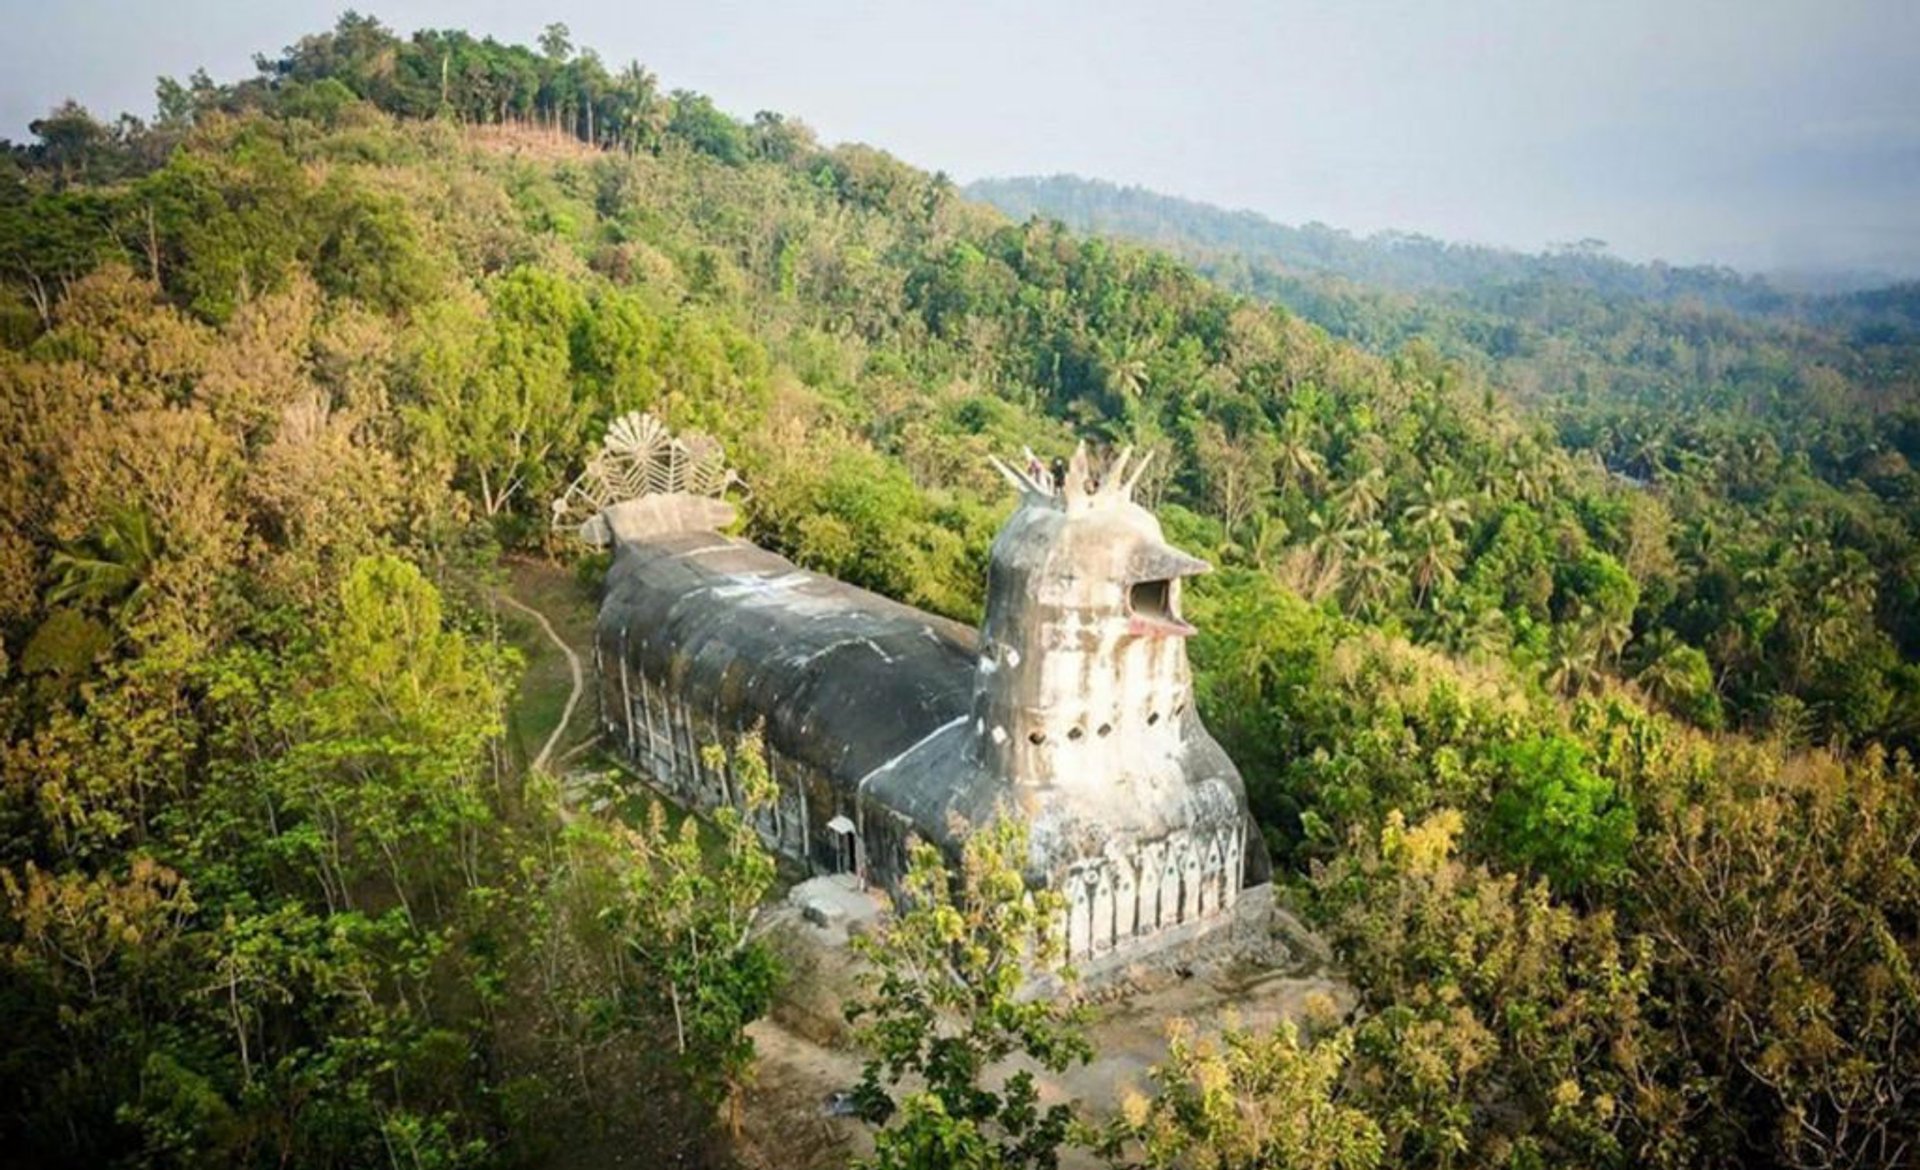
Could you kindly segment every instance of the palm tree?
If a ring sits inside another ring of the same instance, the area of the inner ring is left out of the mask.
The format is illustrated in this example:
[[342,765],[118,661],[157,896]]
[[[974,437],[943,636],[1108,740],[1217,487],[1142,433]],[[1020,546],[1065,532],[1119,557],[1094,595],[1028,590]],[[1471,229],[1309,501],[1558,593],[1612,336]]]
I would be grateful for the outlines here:
[[1312,421],[1303,410],[1294,409],[1284,416],[1279,427],[1276,467],[1281,484],[1297,483],[1306,491],[1319,482],[1325,471],[1325,459],[1314,446],[1314,427]]
[[1861,613],[1870,614],[1875,610],[1878,594],[1877,575],[1865,556],[1855,549],[1844,549],[1841,553],[1841,564],[1829,574],[1823,590],[1826,594],[1835,598],[1847,607]]
[[1671,443],[1669,437],[1655,425],[1649,424],[1634,437],[1627,458],[1628,465],[1640,470],[1643,479],[1652,482],[1661,480],[1667,471],[1666,456]]
[[1683,657],[1687,647],[1671,630],[1659,629],[1652,632],[1643,643],[1638,653],[1645,663],[1636,677],[1641,686],[1655,699],[1671,706],[1686,693],[1689,681]]
[[1843,652],[1855,642],[1861,627],[1854,614],[1841,599],[1828,595],[1817,599],[1809,624],[1806,644],[1815,658],[1831,658]]
[[615,133],[619,143],[630,154],[649,147],[656,142],[665,125],[665,111],[659,96],[657,78],[636,61],[631,61],[621,72],[615,82],[618,99],[619,121]]
[[90,535],[53,553],[50,565],[56,580],[46,596],[50,604],[96,604],[115,611],[123,623],[145,599],[148,577],[161,552],[162,541],[146,510],[124,505],[110,510]]
[[1349,609],[1358,614],[1373,615],[1391,597],[1397,578],[1395,559],[1389,535],[1384,526],[1374,522],[1353,535],[1344,586],[1344,599]]
[[1453,583],[1462,560],[1460,542],[1449,527],[1428,523],[1417,525],[1414,535],[1415,544],[1409,559],[1409,569],[1415,592],[1415,605],[1422,605],[1439,590]]
[[1443,389],[1436,388],[1416,393],[1410,404],[1410,411],[1416,419],[1418,430],[1415,447],[1425,452],[1438,443],[1454,421],[1452,407]]
[[1499,608],[1489,606],[1475,611],[1453,605],[1439,614],[1439,632],[1442,643],[1454,653],[1476,658],[1500,658],[1511,644],[1511,622]]
[[1349,545],[1353,532],[1336,527],[1328,510],[1320,509],[1308,513],[1305,528],[1304,548],[1307,554],[1303,566],[1307,580],[1298,586],[1300,593],[1315,601],[1340,587],[1344,576]]
[[1387,484],[1385,472],[1380,467],[1371,467],[1342,488],[1335,501],[1343,521],[1350,525],[1363,524],[1374,520],[1385,503]]
[[1450,536],[1458,526],[1466,524],[1471,518],[1471,510],[1467,499],[1457,490],[1451,469],[1443,466],[1434,469],[1422,483],[1414,503],[1403,510],[1403,517],[1416,527],[1444,528]]
[[1473,493],[1497,505],[1505,501],[1510,493],[1510,482],[1504,454],[1498,451],[1480,448],[1470,457],[1469,480],[1473,486]]
[[1513,623],[1499,610],[1489,605],[1462,623],[1458,641],[1453,644],[1453,651],[1481,659],[1497,659],[1506,653],[1509,646],[1513,646]]
[[1629,617],[1610,613],[1595,613],[1587,618],[1586,625],[1591,632],[1593,644],[1602,660],[1612,662],[1618,661],[1632,637],[1631,621]]
[[1103,379],[1107,389],[1121,399],[1138,398],[1150,384],[1147,360],[1158,347],[1158,339],[1152,335],[1131,335],[1112,347],[1103,358]]
[[1283,517],[1263,510],[1253,517],[1253,536],[1247,551],[1253,563],[1263,568],[1272,566],[1274,555],[1285,543],[1291,533],[1288,525]]
[[1345,558],[1352,531],[1339,528],[1330,517],[1326,509],[1322,508],[1309,512],[1306,524],[1307,545],[1315,560],[1317,569],[1324,571]]
[[1546,664],[1546,682],[1550,688],[1565,696],[1575,696],[1598,685],[1600,679],[1599,652],[1588,630],[1563,626],[1556,633],[1551,654]]
[[1530,443],[1512,447],[1508,455],[1509,475],[1513,483],[1515,493],[1522,502],[1537,507],[1543,504],[1552,492],[1552,474]]

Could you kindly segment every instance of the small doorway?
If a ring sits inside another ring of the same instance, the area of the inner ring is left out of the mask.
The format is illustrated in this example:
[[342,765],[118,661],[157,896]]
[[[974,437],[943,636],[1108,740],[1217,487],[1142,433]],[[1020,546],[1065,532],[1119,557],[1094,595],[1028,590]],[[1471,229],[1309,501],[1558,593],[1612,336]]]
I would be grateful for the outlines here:
[[863,887],[858,839],[855,824],[844,815],[836,815],[826,825],[834,837],[834,873],[845,877],[849,886],[856,888]]

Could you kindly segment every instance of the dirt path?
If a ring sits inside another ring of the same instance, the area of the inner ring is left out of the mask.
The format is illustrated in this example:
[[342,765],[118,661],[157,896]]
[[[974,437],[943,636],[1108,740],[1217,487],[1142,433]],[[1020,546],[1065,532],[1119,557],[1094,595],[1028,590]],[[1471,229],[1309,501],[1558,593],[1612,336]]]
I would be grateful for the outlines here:
[[499,600],[533,618],[542,628],[546,635],[566,658],[571,676],[571,691],[552,731],[531,766],[535,770],[545,770],[555,750],[563,740],[584,689],[584,673],[579,656],[567,642],[561,638],[545,614],[502,591],[497,594]]

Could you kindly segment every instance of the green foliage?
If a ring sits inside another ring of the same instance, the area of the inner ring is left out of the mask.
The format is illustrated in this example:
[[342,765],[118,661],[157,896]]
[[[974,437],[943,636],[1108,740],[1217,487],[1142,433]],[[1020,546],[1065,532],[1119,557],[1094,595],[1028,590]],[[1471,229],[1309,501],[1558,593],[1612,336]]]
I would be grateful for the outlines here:
[[1711,665],[1704,652],[1669,636],[1653,638],[1642,652],[1644,664],[1635,678],[1649,694],[1698,726],[1711,730],[1722,727],[1724,717],[1714,684]]
[[[1713,693],[1681,699],[1673,709],[1710,727],[1725,719],[1765,729],[1779,698],[1793,696],[1816,736],[1883,737],[1914,747],[1916,727],[1895,660],[1920,655],[1917,607],[1873,604],[1867,595],[1911,579],[1907,555],[1920,537],[1913,357],[1920,340],[1909,286],[1834,297],[1789,294],[1757,278],[1710,268],[1628,264],[1589,242],[1534,256],[1392,233],[1361,240],[1320,224],[1295,228],[1133,189],[1059,176],[979,182],[969,190],[1018,217],[1055,216],[1072,226],[1171,247],[1221,283],[1281,306],[1424,377],[1441,373],[1440,414],[1391,442],[1413,441],[1428,462],[1469,472],[1496,501],[1515,496],[1496,533],[1478,532],[1460,575],[1466,587],[1412,632],[1457,649],[1479,642],[1477,609],[1503,608],[1516,649],[1567,691],[1589,690],[1635,634],[1672,634],[1707,657]],[[1485,406],[1505,396],[1552,431],[1476,452],[1478,420],[1459,392],[1483,381]],[[1386,602],[1349,554],[1299,583],[1317,594],[1334,577],[1356,611],[1378,618]],[[1418,602],[1441,563],[1420,542],[1397,539]],[[1542,574],[1556,582],[1551,632],[1540,627]],[[1396,409],[1396,392],[1373,404],[1382,416]],[[1833,583],[1849,582],[1850,602],[1833,597]],[[1613,557],[1626,576],[1593,561]]]
[[20,651],[19,669],[29,675],[49,675],[58,684],[69,683],[83,676],[96,660],[110,648],[111,634],[107,628],[78,610],[68,607],[59,607],[50,611],[46,620],[37,627]]
[[1303,1040],[1291,1020],[1262,1035],[1230,1025],[1218,1038],[1196,1038],[1190,1026],[1177,1021],[1170,1028],[1169,1056],[1150,1074],[1159,1091],[1151,1099],[1134,1093],[1123,1101],[1119,1118],[1103,1133],[1101,1145],[1110,1165],[1147,1168],[1204,1167],[1213,1170],[1371,1170],[1380,1165],[1385,1144],[1380,1128],[1352,1100],[1348,1070],[1354,1042],[1350,1031]]
[[[880,934],[856,943],[873,968],[868,995],[847,1010],[869,1055],[855,1097],[865,1117],[878,1125],[874,1156],[867,1164],[879,1170],[932,1170],[936,1167],[1052,1167],[1069,1132],[1072,1110],[1062,1103],[1042,1107],[1032,1071],[997,1072],[990,1068],[1018,1053],[1054,1073],[1091,1057],[1077,1013],[1050,996],[1023,996],[1023,983],[1059,961],[1065,902],[1054,890],[1029,890],[1023,876],[1028,854],[1026,829],[1017,819],[1000,818],[967,836],[958,875],[951,874],[938,848],[915,844],[899,913]],[[908,1077],[924,1087],[902,1087]]]
[[486,516],[502,518],[519,498],[552,491],[555,485],[554,452],[580,445],[589,406],[575,395],[571,377],[573,336],[586,312],[585,298],[565,281],[534,269],[520,269],[492,283],[487,306],[466,300],[439,302],[424,318],[414,338],[410,377],[414,399],[409,412],[422,453],[449,463],[456,482],[475,493]]
[[1528,885],[1461,862],[1453,855],[1463,823],[1459,813],[1445,809],[1414,826],[1391,814],[1375,842],[1357,837],[1353,849],[1312,883],[1325,920],[1373,1011],[1355,1027],[1360,1096],[1386,1132],[1385,1165],[1629,1164],[1634,1140],[1653,1146],[1685,1140],[1679,1131],[1635,1132],[1635,1125],[1672,1125],[1655,1101],[1634,1101],[1662,1041],[1648,1015],[1652,979],[1651,948],[1641,941],[1619,939],[1608,914],[1583,915],[1551,902],[1544,885]]
[[717,110],[707,96],[680,91],[674,94],[673,114],[667,126],[668,131],[686,141],[692,148],[730,165],[740,165],[748,159],[749,145],[745,130],[731,117]]
[[1577,741],[1558,735],[1532,738],[1501,746],[1490,753],[1495,772],[1489,829],[1496,852],[1547,877],[1558,892],[1589,890],[1614,882],[1624,870],[1635,833],[1634,812],[1614,786],[1591,768],[1585,751]]
[[620,843],[632,856],[618,900],[600,912],[639,967],[647,1018],[672,1018],[676,1051],[697,1090],[715,1100],[734,1099],[753,1063],[754,1047],[744,1028],[769,1010],[778,973],[772,953],[752,935],[759,908],[774,881],[775,865],[750,822],[778,797],[758,732],[745,736],[731,752],[711,746],[703,750],[709,767],[730,776],[739,793],[739,808],[722,808],[714,814],[720,847],[705,849],[697,820],[689,816],[672,829],[660,804],[654,801],[640,829],[621,834]]
[[57,579],[46,595],[50,606],[72,602],[114,609],[121,621],[131,614],[145,597],[147,576],[160,554],[161,539],[151,518],[136,505],[123,504],[111,510],[98,529],[86,539],[54,553],[48,566]]
[[[1166,256],[971,207],[948,184],[867,147],[822,148],[801,124],[766,114],[745,125],[633,65],[613,73],[556,27],[539,50],[435,30],[405,38],[352,13],[233,84],[164,82],[154,127],[57,109],[0,164],[0,681],[0,1010],[1,1139],[23,1164],[500,1165],[649,1125],[643,1157],[686,1162],[753,1058],[743,1027],[766,1009],[773,973],[750,930],[769,872],[744,810],[700,831],[649,820],[631,837],[562,814],[545,781],[513,774],[497,738],[513,657],[488,642],[484,598],[498,553],[546,545],[547,506],[614,415],[642,407],[721,437],[748,478],[746,531],[803,562],[965,621],[978,617],[986,548],[1008,504],[986,454],[1064,455],[1078,436],[1157,450],[1141,492],[1176,542],[1224,562],[1189,593],[1197,703],[1240,764],[1284,881],[1339,948],[1364,1010],[1340,1029],[1194,1040],[1162,1071],[1163,1103],[1127,1120],[1128,1158],[1362,1165],[1398,1165],[1866,1165],[1913,1150],[1920,809],[1907,748],[1920,732],[1920,588],[1910,295],[1769,305],[1767,290],[1719,273],[1628,266],[1587,249],[1530,259],[1404,240],[1384,249],[1314,228],[1287,242],[1320,257],[1279,275],[1212,254],[1207,268],[1295,311],[1233,297]],[[1017,1049],[1056,1065],[1085,1054],[1071,1021],[1014,993],[1025,961],[1052,946],[1047,899],[1020,897],[1023,849],[1004,827],[977,834],[967,883],[948,889],[927,854],[863,1022],[877,1046],[867,1102],[896,1106],[879,1142],[882,1165],[1048,1164],[1067,1120],[988,1068]],[[1456,288],[1420,297],[1334,284],[1311,270]],[[730,761],[750,794],[758,756],[745,746]]]

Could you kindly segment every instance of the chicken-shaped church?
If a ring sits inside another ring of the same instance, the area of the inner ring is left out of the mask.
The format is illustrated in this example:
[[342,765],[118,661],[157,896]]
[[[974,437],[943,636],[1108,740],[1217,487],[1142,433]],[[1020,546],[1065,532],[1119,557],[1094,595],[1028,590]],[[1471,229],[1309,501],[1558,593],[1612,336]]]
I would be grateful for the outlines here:
[[1067,945],[1074,960],[1141,950],[1204,933],[1226,918],[1245,888],[1269,881],[1267,854],[1249,816],[1241,776],[1196,715],[1180,600],[1183,581],[1210,566],[1168,545],[1154,516],[1133,501],[1125,452],[1097,478],[1084,449],[1052,474],[1029,456],[1020,470],[995,462],[1021,499],[991,548],[984,627],[978,632],[819,574],[720,530],[735,518],[713,443],[674,439],[650,416],[619,420],[595,465],[555,507],[556,520],[613,549],[593,647],[605,730],[646,779],[680,801],[703,808],[735,802],[733,778],[702,759],[702,744],[730,744],[757,726],[780,797],[757,821],[768,844],[818,873],[842,872],[896,890],[915,836],[955,854],[968,831],[1007,811],[1030,822],[1029,881],[1062,890],[1068,901]]

